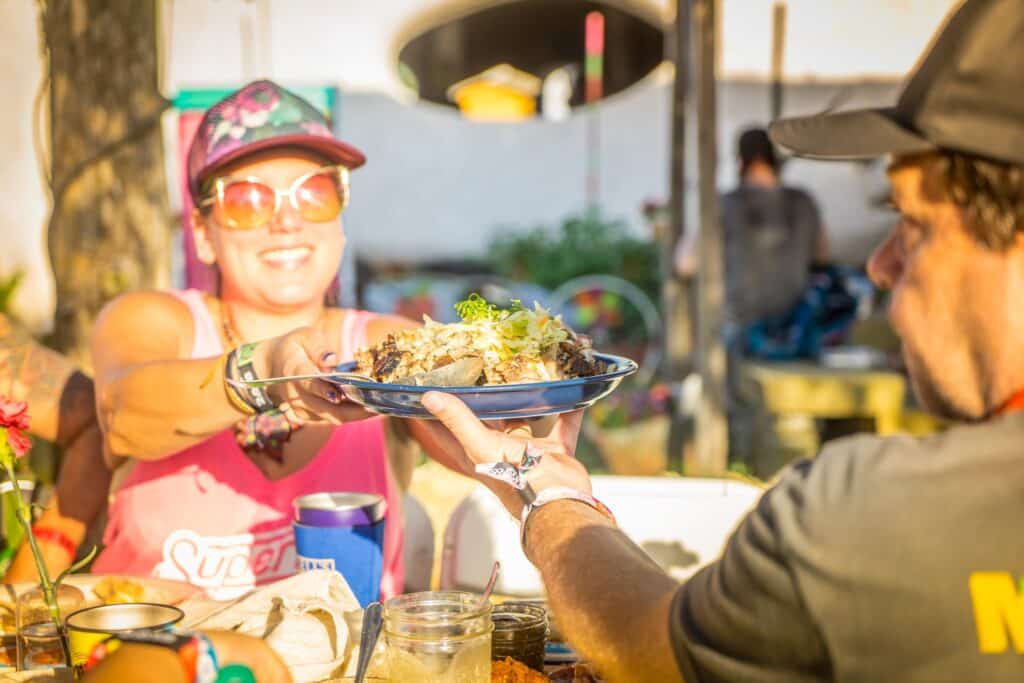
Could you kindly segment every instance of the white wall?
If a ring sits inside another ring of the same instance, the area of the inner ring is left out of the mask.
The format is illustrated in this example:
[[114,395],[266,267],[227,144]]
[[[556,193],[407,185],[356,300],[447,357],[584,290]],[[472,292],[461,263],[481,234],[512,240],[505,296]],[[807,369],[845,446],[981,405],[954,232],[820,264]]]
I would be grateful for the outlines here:
[[[400,34],[421,30],[435,18],[509,0],[229,0],[166,0],[174,33],[169,46],[168,87],[228,84],[261,74],[300,84],[336,83],[349,90],[396,92],[399,88],[393,62],[399,46],[396,42]],[[944,15],[958,0],[783,0],[788,8],[784,69],[792,79],[825,79],[896,76],[908,71]],[[772,5],[779,0],[721,0],[721,74],[728,78],[767,77],[770,65]],[[646,10],[644,14],[669,19],[676,0],[604,0],[609,3]],[[240,30],[243,22],[251,28],[253,40],[248,43]]]
[[4,68],[4,106],[0,108],[0,149],[4,150],[0,168],[0,266],[0,274],[6,275],[19,268],[25,270],[27,278],[14,302],[17,312],[34,329],[45,329],[50,323],[54,296],[44,238],[48,204],[33,146],[32,112],[33,102],[42,75],[35,3],[24,0],[0,2],[0,63]]
[[[489,126],[464,123],[450,111],[421,106],[406,108],[385,94],[398,92],[393,63],[398,33],[416,25],[428,11],[455,0],[164,0],[167,93],[180,88],[232,84],[265,74],[291,84],[341,85],[343,93],[340,127],[370,154],[371,163],[354,177],[354,203],[348,219],[356,247],[368,254],[409,257],[471,252],[481,248],[489,231],[500,223],[555,222],[581,205],[583,190],[583,126],[579,117],[562,124],[533,122],[519,126]],[[21,314],[39,330],[49,325],[54,297],[43,242],[47,205],[31,140],[32,102],[42,74],[35,4],[27,0],[0,1],[0,62],[4,67],[4,106],[0,112],[0,240],[0,274],[22,266],[30,276],[15,304]],[[794,79],[854,80],[868,74],[898,74],[908,69],[953,0],[790,0],[786,70]],[[625,216],[639,229],[639,202],[667,194],[668,89],[651,81],[605,104],[602,114],[603,198],[609,214]],[[818,192],[839,249],[852,259],[862,258],[866,233],[877,232],[888,218],[864,211],[864,192],[881,188],[880,174],[848,166],[793,162],[789,176]],[[770,0],[723,0],[722,74],[728,79],[765,76],[768,64]],[[722,182],[732,181],[731,141],[737,125],[763,119],[768,110],[764,87],[729,81],[722,87]],[[823,107],[836,87],[813,84],[790,88],[791,113]],[[643,4],[665,13],[671,0],[613,0]],[[865,88],[864,99],[884,102],[890,90]]]
[[[343,97],[341,128],[344,139],[362,148],[370,161],[353,175],[353,202],[345,218],[352,244],[359,254],[379,259],[414,260],[479,253],[499,226],[555,225],[562,218],[583,208],[586,171],[584,112],[563,123],[481,124],[468,122],[449,110],[430,104],[406,106],[384,95],[362,94]],[[670,86],[648,82],[608,101],[601,109],[601,202],[608,216],[625,218],[639,235],[644,229],[640,208],[646,198],[664,199],[668,196]],[[886,214],[868,210],[867,198],[884,190],[884,179],[878,165],[828,164],[794,160],[786,167],[787,180],[812,190],[821,203],[837,254],[849,261],[860,261],[889,219]],[[737,176],[732,150],[737,133],[744,125],[763,123],[769,116],[768,88],[762,83],[726,82],[721,85],[719,145],[720,153],[719,185],[727,189]],[[820,84],[790,87],[787,91],[787,113],[821,111],[842,86]],[[851,106],[889,102],[895,91],[893,84],[856,85]]]

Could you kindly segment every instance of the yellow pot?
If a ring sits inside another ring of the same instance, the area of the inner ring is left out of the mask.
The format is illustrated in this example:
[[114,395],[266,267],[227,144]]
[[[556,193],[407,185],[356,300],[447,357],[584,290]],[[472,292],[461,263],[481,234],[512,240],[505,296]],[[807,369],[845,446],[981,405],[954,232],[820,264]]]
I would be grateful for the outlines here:
[[611,472],[616,475],[649,476],[660,475],[666,471],[668,463],[668,442],[671,423],[669,416],[659,415],[622,427],[609,429],[603,428],[588,421],[586,425],[586,435],[598,448]]

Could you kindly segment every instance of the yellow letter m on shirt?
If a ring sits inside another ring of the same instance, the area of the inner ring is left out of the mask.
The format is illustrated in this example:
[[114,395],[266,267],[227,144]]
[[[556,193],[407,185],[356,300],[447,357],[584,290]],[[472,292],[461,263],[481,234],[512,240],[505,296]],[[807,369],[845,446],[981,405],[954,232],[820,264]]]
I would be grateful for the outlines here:
[[1016,653],[1024,653],[1024,598],[1018,590],[1009,572],[973,572],[968,580],[977,630],[979,650],[983,653],[1002,653],[1008,650],[1011,639]]

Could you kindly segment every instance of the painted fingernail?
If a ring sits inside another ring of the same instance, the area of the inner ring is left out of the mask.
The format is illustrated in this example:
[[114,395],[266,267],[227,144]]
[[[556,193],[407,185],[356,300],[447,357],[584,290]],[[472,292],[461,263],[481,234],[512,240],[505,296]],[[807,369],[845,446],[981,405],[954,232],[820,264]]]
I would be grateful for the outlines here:
[[339,394],[336,390],[332,389],[328,389],[326,393],[326,397],[331,403],[338,404],[341,402],[341,398]]
[[336,365],[338,361],[336,353],[328,351],[323,354],[320,359],[321,364],[328,365]]

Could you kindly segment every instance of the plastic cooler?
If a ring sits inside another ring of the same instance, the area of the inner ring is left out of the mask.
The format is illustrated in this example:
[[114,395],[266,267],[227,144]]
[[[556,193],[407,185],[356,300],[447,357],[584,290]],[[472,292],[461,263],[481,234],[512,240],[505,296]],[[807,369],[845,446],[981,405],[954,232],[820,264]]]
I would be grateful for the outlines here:
[[[686,478],[597,476],[593,480],[594,494],[612,509],[622,529],[674,576],[682,580],[717,557],[739,521],[756,503],[763,491],[759,487],[735,480]],[[481,485],[456,507],[445,531],[440,580],[441,589],[481,591],[487,582],[493,562],[499,560],[502,568],[495,592],[502,595],[521,597],[539,597],[544,593],[539,574],[520,549],[518,525],[490,492]]]

